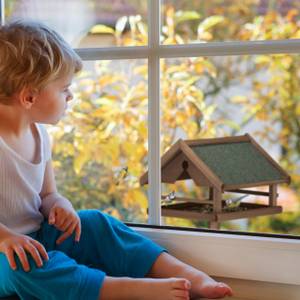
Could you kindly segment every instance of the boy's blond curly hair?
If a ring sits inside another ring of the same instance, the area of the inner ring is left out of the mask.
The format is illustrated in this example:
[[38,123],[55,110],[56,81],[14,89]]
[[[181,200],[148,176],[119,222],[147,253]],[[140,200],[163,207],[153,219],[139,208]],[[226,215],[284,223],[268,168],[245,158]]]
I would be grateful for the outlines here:
[[54,31],[45,25],[41,23],[29,21],[16,21],[0,27],[0,103],[9,105],[14,94],[21,91],[24,88],[30,88],[36,90],[40,90],[51,81],[59,78],[59,77],[80,71],[82,67],[82,62],[80,58],[70,46]]

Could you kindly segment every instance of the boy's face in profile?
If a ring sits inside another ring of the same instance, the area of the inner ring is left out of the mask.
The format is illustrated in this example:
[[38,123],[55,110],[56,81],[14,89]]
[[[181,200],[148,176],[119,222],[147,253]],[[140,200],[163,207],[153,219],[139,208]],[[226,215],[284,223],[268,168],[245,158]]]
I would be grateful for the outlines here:
[[47,84],[45,87],[35,94],[34,99],[35,100],[29,112],[31,118],[33,122],[48,124],[56,124],[62,117],[67,109],[67,105],[68,101],[72,100],[73,96],[69,88],[72,82],[74,74],[70,74],[72,75],[63,76]]

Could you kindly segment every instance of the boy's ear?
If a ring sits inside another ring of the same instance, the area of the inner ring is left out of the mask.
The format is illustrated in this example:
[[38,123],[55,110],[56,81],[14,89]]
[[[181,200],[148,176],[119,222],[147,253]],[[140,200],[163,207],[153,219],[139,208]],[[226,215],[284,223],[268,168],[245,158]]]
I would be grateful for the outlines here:
[[34,104],[36,102],[37,96],[37,92],[29,88],[23,88],[19,94],[18,96],[20,105],[26,109],[30,109]]

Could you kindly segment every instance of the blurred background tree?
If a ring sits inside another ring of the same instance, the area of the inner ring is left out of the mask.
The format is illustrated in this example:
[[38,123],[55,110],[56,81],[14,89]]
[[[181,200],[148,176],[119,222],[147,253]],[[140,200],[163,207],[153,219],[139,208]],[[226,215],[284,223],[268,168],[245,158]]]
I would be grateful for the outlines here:
[[[292,185],[282,188],[283,197],[280,204],[284,206],[284,213],[274,216],[253,218],[244,225],[234,222],[222,223],[222,229],[229,229],[296,234],[300,234],[300,164],[300,107],[299,64],[300,58],[298,54],[184,58],[161,60],[162,128],[162,154],[180,137],[191,139],[250,133],[269,150],[292,177]],[[147,222],[147,187],[139,187],[139,178],[147,168],[148,137],[147,126],[147,61],[143,60],[127,61],[108,61],[86,62],[84,71],[76,78],[74,86],[76,99],[73,108],[63,121],[52,131],[55,168],[60,191],[73,202],[76,208],[99,208],[123,220],[139,222]],[[163,22],[161,41],[166,45],[202,42],[238,40],[243,41],[299,38],[299,1],[262,1],[256,0],[234,1],[229,0],[189,1],[165,1],[162,12]],[[121,46],[137,46],[147,44],[147,25],[140,15],[121,17],[109,32],[115,39],[115,44]],[[165,193],[172,191],[191,197],[196,197],[203,192],[187,181],[168,186],[162,185]],[[166,223],[181,226],[206,226],[203,222],[165,218]],[[101,30],[108,34],[107,28],[99,26],[91,29],[91,34],[101,35]]]

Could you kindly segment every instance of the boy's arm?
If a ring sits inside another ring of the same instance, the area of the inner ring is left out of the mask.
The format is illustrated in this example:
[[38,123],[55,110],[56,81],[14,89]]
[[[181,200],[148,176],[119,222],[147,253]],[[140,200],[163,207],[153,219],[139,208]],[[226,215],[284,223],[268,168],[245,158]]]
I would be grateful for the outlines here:
[[45,217],[48,218],[49,214],[50,211],[54,204],[58,203],[62,206],[67,206],[65,207],[73,208],[73,207],[70,201],[58,193],[56,185],[54,173],[51,160],[49,160],[46,165],[43,184],[42,189],[40,193],[41,201],[42,199],[42,204],[40,210]]
[[0,223],[0,242],[5,238],[10,235],[14,233],[14,232],[4,225],[5,224]]
[[40,210],[44,216],[48,219],[49,224],[53,225],[59,230],[63,232],[61,236],[57,239],[56,243],[59,244],[61,243],[74,233],[75,233],[75,241],[79,242],[81,233],[81,222],[79,217],[69,200],[59,194],[57,191],[55,180],[54,173],[52,166],[51,160],[49,160],[46,166],[44,180],[42,190],[40,194],[42,204]]

